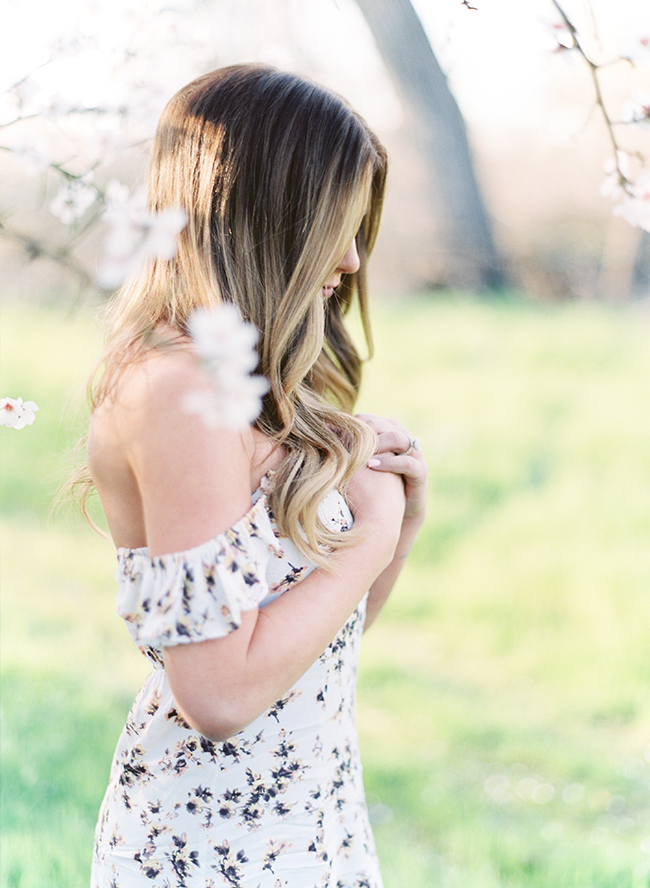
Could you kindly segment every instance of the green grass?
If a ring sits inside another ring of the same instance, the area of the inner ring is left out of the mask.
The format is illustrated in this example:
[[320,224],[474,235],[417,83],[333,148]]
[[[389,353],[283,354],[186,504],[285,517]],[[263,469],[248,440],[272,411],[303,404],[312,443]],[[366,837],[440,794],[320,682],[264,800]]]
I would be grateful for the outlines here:
[[[428,522],[384,614],[365,639],[359,690],[359,716],[365,778],[386,888],[649,888],[650,878],[650,319],[638,312],[583,304],[545,306],[436,297],[377,306],[375,318],[376,358],[368,368],[360,409],[398,417],[420,438],[430,466],[431,492]],[[33,399],[41,406],[34,425],[20,431],[2,429],[2,760],[3,776],[1,888],[72,888],[87,885],[93,830],[115,742],[147,667],[114,612],[113,550],[76,519],[48,518],[51,497],[65,472],[66,453],[84,425],[69,396],[98,350],[98,336],[90,317],[15,305],[2,311],[2,394]]]

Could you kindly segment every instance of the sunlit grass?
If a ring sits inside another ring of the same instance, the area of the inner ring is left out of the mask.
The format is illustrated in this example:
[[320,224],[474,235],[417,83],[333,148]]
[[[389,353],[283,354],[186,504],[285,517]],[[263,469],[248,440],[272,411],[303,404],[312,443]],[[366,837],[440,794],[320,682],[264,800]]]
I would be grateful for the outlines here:
[[[536,306],[436,298],[379,306],[375,316],[376,358],[367,370],[361,409],[399,417],[421,440],[430,465],[431,491],[428,522],[385,613],[365,639],[360,683],[359,718],[366,781],[386,888],[643,888],[650,886],[650,636],[648,613],[650,586],[650,321],[641,314],[591,305]],[[95,820],[117,736],[147,667],[114,612],[114,551],[76,519],[47,518],[52,496],[65,473],[66,454],[83,427],[83,415],[72,409],[70,396],[98,351],[99,335],[87,315],[66,316],[51,309],[18,307],[2,310],[3,394],[33,399],[41,406],[34,425],[19,432],[2,428],[3,734],[3,847],[0,859],[2,888],[73,888],[86,885]]]

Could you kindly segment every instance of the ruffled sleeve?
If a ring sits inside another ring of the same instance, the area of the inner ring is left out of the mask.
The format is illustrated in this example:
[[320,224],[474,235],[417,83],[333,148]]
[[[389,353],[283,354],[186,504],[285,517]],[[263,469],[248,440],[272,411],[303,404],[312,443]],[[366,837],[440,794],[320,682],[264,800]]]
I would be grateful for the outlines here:
[[242,612],[257,607],[269,590],[265,575],[269,558],[282,555],[262,495],[244,517],[226,531],[198,546],[183,552],[151,557],[146,549],[119,549],[117,577],[119,585],[117,610],[127,623],[130,632],[138,646],[155,648],[222,637],[240,626]]

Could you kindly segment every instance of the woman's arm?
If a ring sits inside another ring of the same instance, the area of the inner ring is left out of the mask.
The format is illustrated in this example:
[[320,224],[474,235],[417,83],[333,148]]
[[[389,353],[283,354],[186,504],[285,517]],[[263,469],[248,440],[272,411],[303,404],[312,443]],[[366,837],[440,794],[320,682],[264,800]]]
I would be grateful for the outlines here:
[[426,515],[427,499],[427,467],[420,449],[412,449],[410,453],[405,453],[411,446],[411,436],[398,422],[367,414],[357,416],[373,427],[377,435],[377,448],[368,466],[377,473],[393,473],[403,478],[406,503],[400,534],[393,559],[371,587],[368,601],[365,628],[370,626],[387,600],[400,573]]
[[[399,537],[405,499],[401,478],[363,468],[350,485],[353,514],[361,536],[356,546],[333,554],[331,569],[316,571],[263,609],[246,611],[239,627],[224,638],[164,648],[165,667],[179,712],[200,733],[216,741],[227,738],[250,723],[285,693],[323,652],[371,586],[391,562]],[[137,481],[146,525],[147,543],[152,556],[193,548],[227,529],[251,508],[252,453],[250,435],[207,428],[199,418],[186,414],[182,406],[185,395],[204,382],[200,374],[185,357],[167,355],[138,370],[140,388],[125,411],[122,428],[128,460]]]
[[405,563],[422,522],[404,522],[400,536],[393,558],[388,566],[377,578],[370,588],[366,611],[366,617],[364,625],[364,631],[368,629],[378,615],[388,598]]
[[[361,540],[352,548],[337,552],[332,557],[332,570],[318,569],[262,609],[245,612],[240,627],[223,639],[164,648],[165,664],[173,693],[180,710],[188,722],[211,739],[222,740],[242,729],[267,709],[301,677],[329,645],[376,579],[391,561],[399,530],[382,511],[384,506],[398,514],[403,507],[403,493],[394,476],[373,477],[367,468],[366,488],[372,488],[371,498],[383,505],[373,514],[356,512],[355,526],[363,532]],[[378,483],[389,480],[391,484]]]

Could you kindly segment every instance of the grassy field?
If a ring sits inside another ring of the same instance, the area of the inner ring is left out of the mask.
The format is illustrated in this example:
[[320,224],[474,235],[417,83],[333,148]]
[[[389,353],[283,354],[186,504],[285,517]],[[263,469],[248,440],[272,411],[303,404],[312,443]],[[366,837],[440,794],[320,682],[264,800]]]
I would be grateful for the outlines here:
[[[404,576],[379,623],[366,636],[360,682],[359,718],[366,784],[387,888],[649,888],[650,879],[650,318],[637,311],[586,305],[540,306],[436,297],[377,306],[376,358],[368,368],[361,409],[399,417],[421,440],[431,468],[430,516]],[[87,885],[93,830],[115,742],[147,667],[114,612],[114,552],[76,517],[48,516],[52,495],[65,473],[66,455],[84,423],[70,396],[97,352],[99,335],[89,316],[11,305],[2,311],[2,394],[33,399],[41,406],[34,425],[19,432],[2,428],[2,789],[1,888],[75,888]]]

